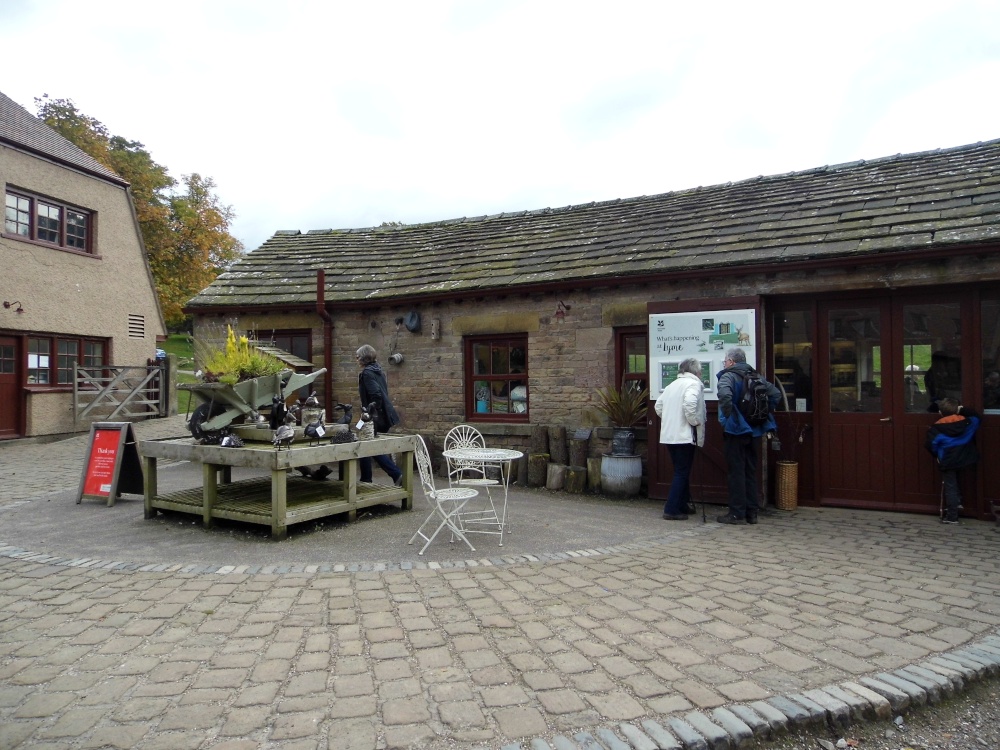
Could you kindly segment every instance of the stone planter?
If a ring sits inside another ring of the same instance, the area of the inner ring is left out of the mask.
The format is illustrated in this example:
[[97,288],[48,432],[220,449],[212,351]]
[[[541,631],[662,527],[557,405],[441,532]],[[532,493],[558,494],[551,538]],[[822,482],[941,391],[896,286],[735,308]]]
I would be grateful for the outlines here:
[[626,456],[610,454],[604,454],[601,463],[601,482],[602,490],[605,494],[620,496],[633,496],[638,494],[641,488],[642,468],[641,456],[636,455]]

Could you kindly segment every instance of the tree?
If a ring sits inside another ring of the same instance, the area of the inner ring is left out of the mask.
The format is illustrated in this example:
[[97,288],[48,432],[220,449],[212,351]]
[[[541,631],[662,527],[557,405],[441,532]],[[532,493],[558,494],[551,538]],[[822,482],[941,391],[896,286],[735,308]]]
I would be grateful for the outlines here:
[[222,205],[214,192],[215,182],[196,173],[182,176],[183,190],[176,190],[178,184],[165,167],[156,163],[142,143],[112,135],[101,122],[80,112],[70,99],[51,99],[45,95],[35,100],[39,118],[102,164],[115,172],[128,182],[160,303],[168,327],[175,330],[184,327],[187,321],[182,311],[183,305],[240,256],[244,246],[228,232],[234,216],[231,207]]

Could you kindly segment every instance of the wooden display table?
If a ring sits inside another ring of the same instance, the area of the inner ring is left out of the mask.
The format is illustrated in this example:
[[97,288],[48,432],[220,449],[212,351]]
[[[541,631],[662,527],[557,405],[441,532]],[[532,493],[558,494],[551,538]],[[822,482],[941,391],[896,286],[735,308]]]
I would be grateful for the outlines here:
[[[413,485],[413,454],[417,442],[414,436],[399,435],[341,444],[324,444],[314,447],[302,444],[278,451],[269,443],[248,443],[240,449],[196,444],[190,437],[140,442],[140,450],[145,462],[144,492],[145,518],[153,518],[158,510],[170,510],[201,515],[206,528],[211,527],[214,518],[223,518],[271,526],[271,537],[278,541],[287,537],[287,526],[334,514],[347,513],[353,522],[358,509],[373,505],[400,502],[403,510],[412,509]],[[201,463],[203,472],[203,487],[160,495],[157,486],[157,462],[159,458]],[[401,453],[402,487],[359,484],[359,458],[392,453]],[[289,474],[297,467],[339,464],[339,478],[317,481]],[[270,471],[270,477],[231,482],[232,466]]]

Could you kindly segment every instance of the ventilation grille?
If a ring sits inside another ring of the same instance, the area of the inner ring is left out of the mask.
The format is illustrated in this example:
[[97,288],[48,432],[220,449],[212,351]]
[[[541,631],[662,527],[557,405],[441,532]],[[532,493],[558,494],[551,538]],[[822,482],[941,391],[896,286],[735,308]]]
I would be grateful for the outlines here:
[[129,338],[145,338],[145,321],[143,315],[135,314],[128,314],[128,334]]

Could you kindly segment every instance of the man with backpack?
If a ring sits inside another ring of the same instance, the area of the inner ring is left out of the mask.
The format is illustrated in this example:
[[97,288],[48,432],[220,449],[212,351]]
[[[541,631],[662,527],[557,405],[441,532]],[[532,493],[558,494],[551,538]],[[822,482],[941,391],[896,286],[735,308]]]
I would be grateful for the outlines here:
[[773,413],[781,394],[777,387],[766,380],[747,363],[744,350],[738,347],[727,350],[723,370],[717,374],[718,415],[724,431],[724,453],[727,464],[729,503],[728,513],[717,518],[718,523],[733,524],[757,524],[759,510],[757,480],[758,448],[761,436],[776,429]]

